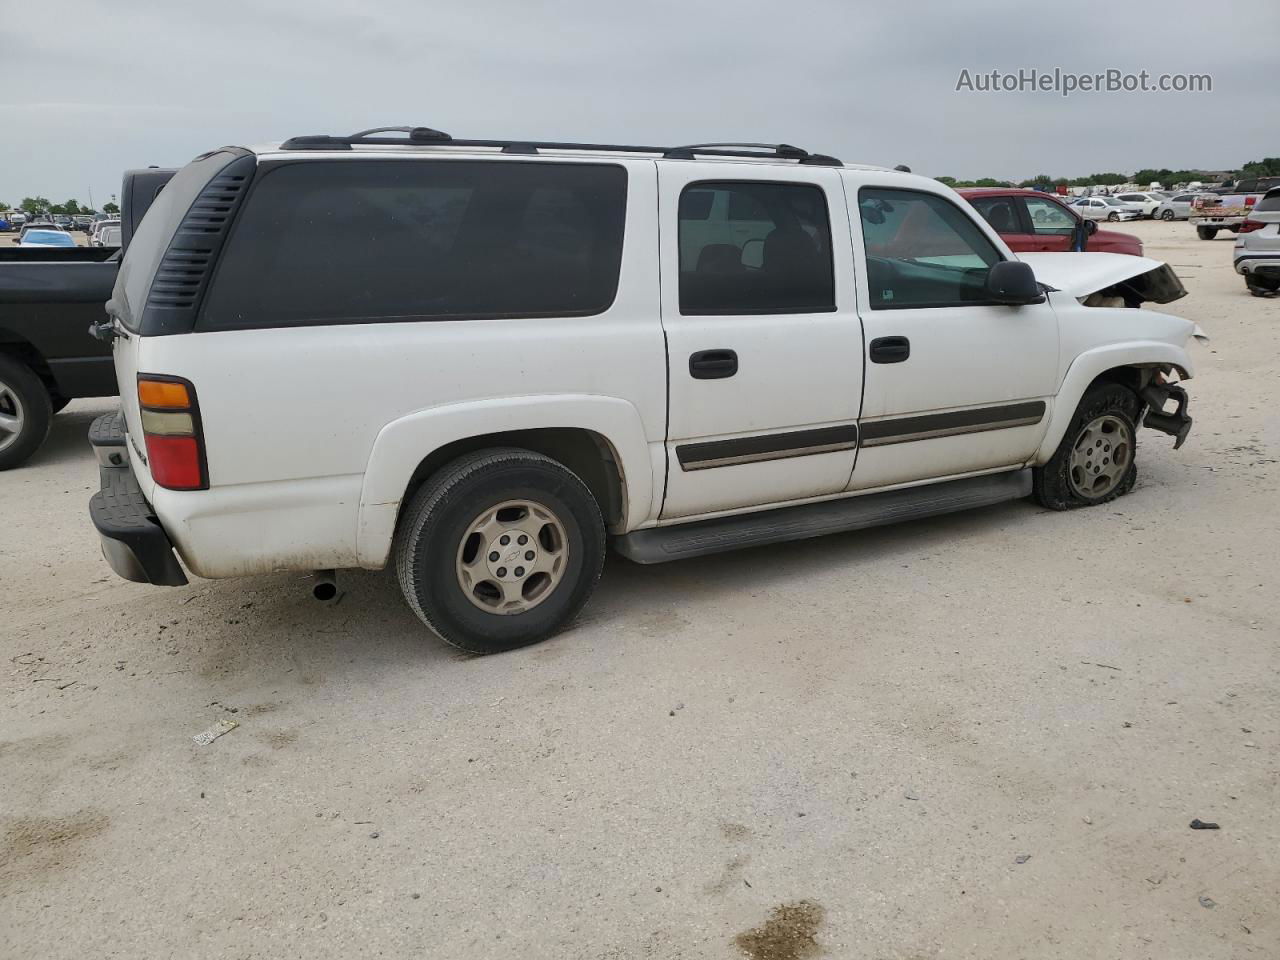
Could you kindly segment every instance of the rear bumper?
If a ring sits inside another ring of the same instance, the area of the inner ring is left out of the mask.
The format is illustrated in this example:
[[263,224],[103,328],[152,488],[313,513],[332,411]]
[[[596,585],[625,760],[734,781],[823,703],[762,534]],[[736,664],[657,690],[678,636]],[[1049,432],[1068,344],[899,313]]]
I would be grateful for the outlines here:
[[129,464],[123,445],[110,442],[120,435],[117,413],[98,418],[90,428],[90,439],[99,457],[100,490],[92,496],[89,506],[90,517],[100,537],[103,554],[114,572],[126,580],[169,586],[183,586],[189,582],[174,553],[172,543],[141,490]]
[[1260,255],[1256,256],[1246,255],[1235,260],[1234,265],[1236,272],[1240,274],[1256,274],[1271,277],[1280,277],[1280,253],[1269,256]]

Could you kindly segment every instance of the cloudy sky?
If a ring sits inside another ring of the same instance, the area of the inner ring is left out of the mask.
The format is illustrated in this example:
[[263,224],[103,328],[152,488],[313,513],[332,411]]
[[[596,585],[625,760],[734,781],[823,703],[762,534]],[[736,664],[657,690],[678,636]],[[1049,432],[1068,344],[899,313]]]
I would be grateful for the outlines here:
[[[1078,0],[1066,5],[1011,0],[716,2],[561,0],[0,0],[0,200],[16,203],[26,194],[102,203],[118,186],[122,169],[150,164],[179,165],[213,145],[262,143],[296,134],[349,132],[380,124],[430,125],[460,136],[668,144],[725,140],[785,141],[861,163],[908,164],[918,172],[967,178],[1072,175],[1155,166],[1233,168],[1250,159],[1280,155],[1280,4],[1274,0]],[[1108,70],[1211,74],[1212,93],[957,93],[959,74],[1034,69],[1084,74]]]

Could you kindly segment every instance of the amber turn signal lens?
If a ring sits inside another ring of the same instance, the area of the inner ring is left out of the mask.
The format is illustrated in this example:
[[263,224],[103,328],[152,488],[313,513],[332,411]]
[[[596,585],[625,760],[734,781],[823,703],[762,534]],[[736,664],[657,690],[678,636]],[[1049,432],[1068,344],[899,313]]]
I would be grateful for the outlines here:
[[189,409],[192,405],[187,386],[183,383],[166,381],[138,379],[138,397],[141,406],[156,409]]

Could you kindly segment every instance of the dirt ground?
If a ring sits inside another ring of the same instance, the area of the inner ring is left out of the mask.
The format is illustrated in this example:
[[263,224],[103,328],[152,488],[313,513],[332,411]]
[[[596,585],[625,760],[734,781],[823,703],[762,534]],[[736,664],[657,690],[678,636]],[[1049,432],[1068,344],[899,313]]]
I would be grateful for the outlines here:
[[[1186,223],[1124,224],[1181,274],[1191,294],[1170,310],[1198,321],[1213,338],[1190,385],[1196,426],[1181,452],[1164,436],[1144,431],[1136,491],[1108,507],[1057,515],[1024,502],[879,530],[645,569],[611,556],[598,594],[575,629],[536,648],[487,659],[462,658],[419,627],[386,574],[345,574],[339,603],[317,604],[299,575],[154,588],[119,581],[101,558],[85,505],[98,480],[84,431],[109,402],[76,402],[57,418],[48,447],[25,468],[0,474],[0,956],[18,958],[663,958],[1146,958],[1168,960],[1280,956],[1280,522],[1280,299],[1252,299],[1229,266],[1232,237],[1201,243]],[[191,737],[224,718],[239,726],[205,747]],[[1221,823],[1218,831],[1191,831],[1192,818]]]

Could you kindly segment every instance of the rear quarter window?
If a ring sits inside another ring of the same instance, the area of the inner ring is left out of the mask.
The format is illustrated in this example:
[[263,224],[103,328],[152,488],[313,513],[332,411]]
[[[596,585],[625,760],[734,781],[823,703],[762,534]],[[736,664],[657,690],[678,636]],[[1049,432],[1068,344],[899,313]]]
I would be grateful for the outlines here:
[[[232,152],[223,150],[198,158],[182,168],[156,197],[135,232],[122,262],[112,296],[118,316],[128,329],[137,330],[153,277],[179,225],[194,201],[209,181],[244,152]],[[120,220],[110,220],[106,225],[118,225]]]
[[590,315],[604,312],[612,304],[618,285],[626,207],[626,170],[618,165],[510,161],[419,160],[291,161],[262,168],[231,233],[197,326],[198,330],[387,321]]

